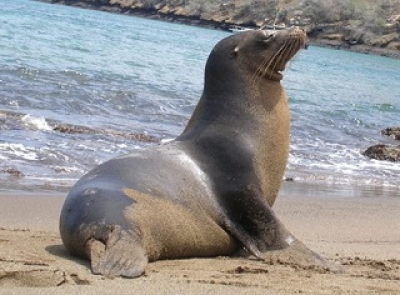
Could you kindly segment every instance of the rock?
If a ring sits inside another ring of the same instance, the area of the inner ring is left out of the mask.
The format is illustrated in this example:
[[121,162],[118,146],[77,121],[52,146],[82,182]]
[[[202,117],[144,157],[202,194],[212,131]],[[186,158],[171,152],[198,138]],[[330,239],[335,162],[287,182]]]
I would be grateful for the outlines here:
[[392,42],[386,47],[389,49],[394,51],[396,50],[400,51],[400,42]]
[[106,4],[114,5],[118,5],[122,8],[129,8],[134,4],[134,0],[110,0],[110,2]]
[[[61,132],[65,134],[93,134],[110,136],[146,142],[158,142],[159,140],[153,136],[142,133],[132,133],[120,131],[104,128],[93,128],[84,126],[69,124],[58,124],[52,127],[53,131]],[[49,123],[52,125],[54,124]]]
[[390,127],[383,130],[381,130],[381,134],[387,136],[388,136],[396,140],[400,140],[400,127]]
[[365,151],[361,154],[372,159],[381,160],[385,160],[394,162],[396,161],[400,161],[400,145],[398,146],[391,146],[380,144],[369,147],[369,148]]
[[371,43],[375,46],[383,47],[387,46],[392,42],[399,40],[399,34],[395,32],[395,33],[386,34],[386,35],[377,36],[373,39]]
[[386,20],[390,23],[394,23],[399,22],[400,24],[400,14],[398,15],[393,15],[391,16]]
[[342,34],[337,34],[338,33],[334,34],[330,34],[322,35],[322,38],[329,40],[337,40],[342,41],[344,38]]
[[8,174],[9,175],[17,178],[21,178],[25,176],[22,172],[16,169],[12,168],[6,168],[8,169],[0,170],[0,173]]

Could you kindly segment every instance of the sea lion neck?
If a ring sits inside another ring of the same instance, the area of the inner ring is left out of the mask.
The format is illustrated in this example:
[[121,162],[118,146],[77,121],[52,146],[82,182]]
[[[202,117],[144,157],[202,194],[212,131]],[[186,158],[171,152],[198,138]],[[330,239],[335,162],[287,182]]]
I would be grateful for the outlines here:
[[[223,163],[233,163],[228,170],[223,173],[225,175],[230,174],[232,179],[246,179],[242,182],[237,182],[235,186],[241,187],[247,184],[257,183],[253,189],[264,196],[269,205],[273,204],[277,195],[288,155],[289,141],[289,111],[285,91],[279,82],[270,81],[256,87],[241,83],[242,88],[235,93],[228,91],[204,92],[197,106],[184,131],[176,140],[180,146],[184,146],[188,152],[193,150],[198,151],[190,155],[201,165],[202,169],[218,171],[227,165]],[[202,154],[197,150],[213,150],[214,158]],[[249,179],[238,176],[243,173],[249,175]]]
[[210,127],[214,130],[219,128],[225,132],[231,129],[235,132],[239,130],[243,133],[253,133],[262,127],[266,115],[273,112],[276,105],[282,103],[286,104],[286,98],[283,87],[279,81],[273,81],[262,78],[265,81],[259,81],[256,85],[249,79],[242,78],[237,80],[233,79],[221,79],[215,80],[209,79],[210,83],[205,85],[203,94],[192,115],[184,131],[177,139],[191,138],[190,133],[200,136],[203,129],[206,133]]

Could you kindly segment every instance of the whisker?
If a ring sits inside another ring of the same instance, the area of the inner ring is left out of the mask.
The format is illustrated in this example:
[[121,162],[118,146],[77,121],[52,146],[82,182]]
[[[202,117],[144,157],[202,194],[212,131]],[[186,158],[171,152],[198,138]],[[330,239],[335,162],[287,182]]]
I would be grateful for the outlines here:
[[291,44],[287,49],[286,52],[282,55],[282,59],[285,60],[289,60],[291,55],[293,51],[294,45],[296,44],[292,43]]
[[258,67],[257,67],[256,71],[253,74],[250,80],[251,81],[251,85],[254,87],[257,83],[256,84],[257,79],[261,80],[264,74],[264,70],[267,63],[270,59],[267,55]]
[[296,41],[298,40],[293,40],[296,42],[290,42],[290,45],[288,49],[285,53],[284,60],[288,60],[295,48],[297,42]]
[[[283,54],[286,50],[287,46],[291,44],[289,44],[289,40],[287,40],[281,47],[277,52],[274,57],[271,61],[268,67],[268,68],[271,67],[273,61],[273,66],[270,71],[270,78],[272,78],[272,76],[278,63],[282,58]],[[278,57],[278,58],[275,57],[279,56]]]
[[257,79],[260,80],[261,80],[265,73],[266,66],[268,62],[270,59],[269,57],[265,57],[263,61],[258,67],[254,74],[253,75],[251,80],[252,86],[255,86],[257,83]]
[[273,71],[275,70],[276,65],[280,65],[279,64],[282,60],[284,61],[290,59],[290,57],[293,53],[293,52],[297,51],[296,48],[297,48],[300,41],[296,36],[291,36],[288,41],[285,47],[279,57],[274,66]]
[[254,88],[262,79],[266,77],[272,79],[279,70],[279,69],[283,69],[287,61],[299,51],[302,47],[302,40],[298,34],[292,34],[286,37],[284,41],[280,46],[275,46],[275,50],[273,47],[268,49],[267,53],[272,52],[272,54],[265,56],[255,70],[251,75],[249,81]]
[[[267,70],[271,67],[272,64],[275,64],[276,58],[279,55],[286,45],[286,41],[276,52],[271,58],[269,62],[264,71],[264,75],[267,74]],[[271,76],[269,77],[272,77],[272,74],[273,68],[271,72],[270,70],[270,74]]]

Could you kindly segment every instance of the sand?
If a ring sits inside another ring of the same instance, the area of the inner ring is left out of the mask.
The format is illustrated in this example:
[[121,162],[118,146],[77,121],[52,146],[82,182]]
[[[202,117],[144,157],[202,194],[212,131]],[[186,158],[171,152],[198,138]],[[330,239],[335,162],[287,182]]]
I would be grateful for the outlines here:
[[398,191],[383,192],[360,189],[345,190],[337,188],[302,186],[286,183],[274,207],[276,213],[290,231],[309,247],[343,268],[344,273],[335,273],[319,270],[313,270],[278,264],[273,265],[251,259],[222,257],[206,259],[192,259],[161,261],[149,264],[145,276],[135,279],[107,278],[91,274],[88,262],[69,256],[62,245],[58,231],[58,219],[65,193],[57,192],[36,192],[0,191],[0,294],[71,294],[75,292],[81,294],[298,294],[400,294],[400,196]]

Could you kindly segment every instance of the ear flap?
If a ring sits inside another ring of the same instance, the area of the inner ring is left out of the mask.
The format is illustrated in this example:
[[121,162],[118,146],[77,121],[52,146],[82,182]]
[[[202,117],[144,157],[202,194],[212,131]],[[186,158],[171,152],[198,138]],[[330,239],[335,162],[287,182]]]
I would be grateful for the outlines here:
[[237,55],[239,51],[239,46],[236,46],[230,54],[230,55],[231,58],[235,58]]

